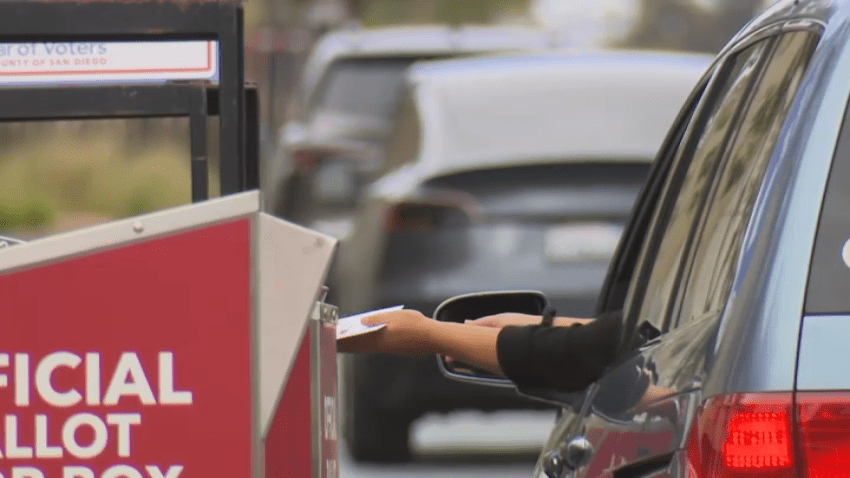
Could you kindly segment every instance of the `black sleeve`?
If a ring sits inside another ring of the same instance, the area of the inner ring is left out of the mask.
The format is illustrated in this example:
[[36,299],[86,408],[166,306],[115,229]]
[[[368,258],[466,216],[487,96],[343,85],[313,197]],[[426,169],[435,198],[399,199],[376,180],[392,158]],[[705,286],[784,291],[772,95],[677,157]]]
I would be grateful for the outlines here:
[[607,367],[613,362],[619,346],[622,321],[621,310],[601,315],[590,323],[565,327],[555,327],[539,325],[529,326],[506,326],[500,331],[497,341],[498,364],[507,377],[522,388],[547,388],[565,392],[580,391],[599,379]]

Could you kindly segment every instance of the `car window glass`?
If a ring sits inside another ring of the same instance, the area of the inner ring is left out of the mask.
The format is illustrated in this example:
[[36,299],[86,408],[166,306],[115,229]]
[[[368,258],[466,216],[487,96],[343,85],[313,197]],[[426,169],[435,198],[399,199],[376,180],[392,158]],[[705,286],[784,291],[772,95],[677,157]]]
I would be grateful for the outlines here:
[[596,309],[596,315],[615,310],[622,310],[628,289],[634,274],[639,254],[652,218],[652,214],[660,197],[665,178],[669,172],[676,152],[687,128],[693,117],[697,106],[706,88],[706,84],[711,75],[706,75],[692,92],[673,124],[660,149],[661,152],[652,164],[638,197],[631,212],[623,237],[617,247],[617,251],[608,272]]
[[788,33],[780,38],[754,90],[739,127],[737,136],[717,181],[694,253],[690,279],[684,292],[679,323],[718,315],[726,301],[737,262],[747,222],[774,146],[817,40],[814,34],[806,32]]
[[664,202],[656,212],[655,217],[656,231],[662,231],[656,254],[651,261],[651,271],[642,296],[641,307],[637,318],[639,323],[648,321],[661,331],[665,330],[671,300],[678,284],[680,268],[693,227],[706,197],[720,157],[725,148],[729,132],[736,122],[738,111],[747,93],[765,49],[765,42],[760,42],[744,50],[731,60],[731,68],[721,69],[719,74],[723,74],[712,87],[714,94],[707,95],[708,101],[713,102],[702,106],[702,119],[690,134],[686,145],[682,152],[681,167],[688,163],[683,177],[675,172],[668,177]]
[[382,172],[393,171],[415,160],[418,154],[420,145],[420,123],[417,109],[412,94],[407,94],[402,101],[394,121],[395,127],[385,147],[385,165]]
[[850,215],[847,210],[850,203],[850,104],[847,104],[841,129],[834,152],[821,208],[815,241],[812,254],[804,308],[804,314],[847,315],[850,311],[850,242]]
[[350,59],[337,61],[330,66],[322,85],[316,106],[317,110],[385,120],[393,113],[402,90],[404,74],[407,68],[414,60],[413,58],[380,58],[376,59]]

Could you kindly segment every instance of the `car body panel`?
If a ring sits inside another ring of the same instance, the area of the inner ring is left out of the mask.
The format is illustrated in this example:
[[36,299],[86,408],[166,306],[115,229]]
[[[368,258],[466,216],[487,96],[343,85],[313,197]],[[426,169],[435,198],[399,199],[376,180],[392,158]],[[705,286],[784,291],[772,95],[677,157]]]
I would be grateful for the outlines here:
[[[699,75],[707,67],[707,56],[699,54],[664,54],[635,51],[626,52],[602,51],[584,53],[575,51],[563,53],[560,57],[552,53],[536,56],[492,55],[464,61],[423,62],[412,67],[409,76],[416,89],[431,99],[422,115],[424,146],[417,163],[423,174],[440,174],[497,163],[537,162],[547,159],[558,162],[583,159],[645,162],[654,156],[673,118],[670,112],[677,110]],[[532,89],[525,84],[530,74],[537,77],[538,83]],[[524,95],[510,95],[513,88],[523,88]],[[518,112],[508,117],[500,113],[506,110]],[[625,85],[621,80],[625,77],[630,79]],[[532,118],[526,111],[535,112]]]
[[[850,332],[846,314],[803,316],[804,302],[819,213],[850,93],[850,54],[845,47],[850,41],[850,2],[822,1],[782,1],[748,25],[718,58],[724,58],[754,40],[789,31],[815,31],[826,25],[773,148],[753,209],[749,215],[730,291],[721,315],[687,323],[646,342],[640,349],[626,354],[600,381],[589,388],[587,400],[580,410],[566,408],[537,464],[534,476],[584,477],[617,476],[686,476],[682,452],[700,403],[712,396],[739,393],[758,393],[850,389],[850,374],[835,369],[849,353],[842,341]],[[555,474],[546,473],[549,455],[578,437],[593,442],[593,455],[587,464]],[[648,377],[647,400],[632,399],[625,412],[602,407],[615,394],[643,388],[627,378]],[[840,250],[835,252],[835,261],[841,260]]]
[[820,21],[825,24],[832,17],[835,7],[840,4],[842,0],[809,0],[802,3],[797,0],[777,0],[770,6],[763,10],[761,14],[754,18],[738,32],[734,35],[718,55],[718,57],[725,55],[730,49],[734,48],[747,38],[752,36],[769,25],[799,19]]
[[[834,98],[847,98],[850,93],[850,52],[846,48],[847,20],[840,23],[830,23],[823,35],[797,99],[770,163],[761,195],[755,205],[732,294],[721,324],[715,362],[704,383],[706,397],[720,393],[754,391],[784,391],[793,389],[798,340],[811,255],[800,251],[812,251],[818,216],[812,212],[820,210],[833,152],[844,116],[846,101],[836,102]],[[750,317],[752,320],[733,320],[732,317]]]
[[850,348],[847,343],[850,332],[850,318],[846,315],[809,315],[804,318],[800,344],[800,350],[796,389],[800,391],[810,391],[843,390],[850,389],[850,369],[844,365],[850,362]]
[[[684,445],[693,414],[702,399],[702,394],[693,381],[704,361],[699,360],[713,344],[718,321],[706,320],[690,324],[673,332],[666,339],[648,345],[629,358],[614,366],[590,391],[587,404],[578,414],[567,409],[562,415],[573,424],[560,437],[550,436],[550,443],[538,462],[538,472],[542,472],[548,449],[555,443],[563,443],[584,436],[592,445],[592,455],[586,465],[575,470],[575,477],[596,477],[609,476],[653,458],[663,457],[652,466],[663,468],[669,464],[671,453]],[[629,391],[644,389],[637,381],[648,381],[649,386],[644,394],[637,396]]]

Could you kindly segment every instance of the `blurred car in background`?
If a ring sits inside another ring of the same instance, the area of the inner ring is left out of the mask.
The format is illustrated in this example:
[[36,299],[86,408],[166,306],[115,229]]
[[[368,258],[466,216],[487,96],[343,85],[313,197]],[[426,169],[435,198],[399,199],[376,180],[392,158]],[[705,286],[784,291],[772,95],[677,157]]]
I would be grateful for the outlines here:
[[[710,56],[677,53],[599,51],[495,55],[417,64],[408,71],[405,93],[386,152],[387,165],[394,170],[371,185],[360,206],[354,231],[340,247],[337,285],[343,314],[398,304],[430,314],[445,299],[459,294],[498,290],[536,290],[544,292],[562,316],[590,316],[615,247],[659,145],[685,98],[709,64]],[[342,381],[346,422],[343,427],[351,455],[358,460],[398,460],[408,458],[408,429],[413,420],[428,412],[467,409],[489,410],[540,407],[509,389],[495,389],[451,381],[441,376],[433,356],[352,355],[344,357]]]
[[294,102],[292,119],[281,128],[275,167],[279,185],[272,198],[275,214],[336,237],[344,237],[350,228],[352,212],[363,185],[381,174],[383,166],[383,143],[392,129],[392,122],[402,90],[404,72],[414,61],[485,52],[538,49],[558,45],[558,37],[541,30],[517,27],[471,26],[454,28],[442,26],[410,26],[335,31],[324,36],[313,50],[304,67],[299,93]]

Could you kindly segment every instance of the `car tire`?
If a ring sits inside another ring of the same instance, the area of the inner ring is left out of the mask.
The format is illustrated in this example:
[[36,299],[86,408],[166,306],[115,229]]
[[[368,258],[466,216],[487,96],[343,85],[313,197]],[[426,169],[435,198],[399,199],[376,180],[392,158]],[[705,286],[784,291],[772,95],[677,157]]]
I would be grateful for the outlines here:
[[345,428],[343,432],[351,458],[358,462],[372,462],[395,463],[410,461],[412,457],[409,445],[409,432],[412,419],[390,413],[380,406],[380,389],[370,382],[368,373],[350,363],[351,367],[347,373],[345,396]]

